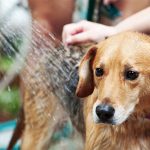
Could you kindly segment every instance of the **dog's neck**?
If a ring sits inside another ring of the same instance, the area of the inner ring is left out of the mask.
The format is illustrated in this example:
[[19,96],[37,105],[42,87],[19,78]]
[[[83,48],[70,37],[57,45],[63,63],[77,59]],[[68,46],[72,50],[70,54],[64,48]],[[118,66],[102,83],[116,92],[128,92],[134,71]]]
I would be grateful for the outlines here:
[[[86,134],[86,139],[89,143],[90,140],[90,144],[87,146],[87,150],[92,149],[101,150],[99,149],[110,150],[120,150],[120,148],[123,150],[133,150],[138,149],[139,150],[142,146],[144,142],[146,148],[149,147],[150,133],[150,120],[145,118],[144,118],[133,116],[131,117],[123,123],[119,125],[99,124],[97,124],[89,122],[87,124],[88,129],[87,130],[89,131],[87,135]],[[136,147],[133,146],[136,145]]]
[[137,150],[141,149],[142,146],[143,148],[143,142],[145,146],[144,145],[145,150],[149,150],[150,145],[149,140],[150,142],[150,111],[149,98],[150,96],[143,96],[139,101],[134,110],[135,110],[128,118],[126,121],[119,125],[101,124],[103,123],[97,124],[96,125],[93,121],[92,115],[90,110],[92,109],[93,103],[92,101],[88,101],[88,104],[85,110],[86,129],[86,142],[87,140],[86,146],[86,150],[91,150],[95,149],[98,150],[102,149],[106,150],[132,150]]

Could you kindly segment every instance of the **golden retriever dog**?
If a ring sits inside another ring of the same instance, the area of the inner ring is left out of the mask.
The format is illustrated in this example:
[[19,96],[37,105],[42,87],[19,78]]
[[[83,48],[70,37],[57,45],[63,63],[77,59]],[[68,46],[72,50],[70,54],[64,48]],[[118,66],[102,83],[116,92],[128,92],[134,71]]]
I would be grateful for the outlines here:
[[79,67],[79,80],[76,92],[77,96],[84,98],[84,111],[86,130],[86,138],[85,149],[88,150],[149,150],[150,148],[150,78],[150,37],[146,35],[138,33],[126,32],[118,35],[113,36],[103,41],[94,47],[89,50],[85,55],[82,60]]
[[[22,142],[21,147],[22,150],[47,150],[51,144],[51,138],[53,133],[56,129],[58,124],[63,124],[67,120],[71,118],[74,125],[84,138],[84,122],[82,114],[82,110],[83,102],[73,95],[74,91],[76,85],[68,85],[72,88],[73,86],[73,91],[67,91],[68,93],[63,92],[64,87],[57,87],[53,88],[49,78],[55,73],[57,76],[60,75],[55,72],[50,72],[50,65],[51,63],[47,57],[42,57],[46,50],[42,46],[45,41],[40,42],[40,40],[38,44],[39,37],[34,32],[32,36],[38,43],[34,49],[31,49],[29,56],[27,59],[27,65],[20,74],[22,80],[21,87],[22,98],[23,100],[22,105],[22,109],[18,123],[12,139],[8,149],[12,149],[13,146],[17,139],[21,137]],[[72,16],[74,9],[74,0],[61,0],[61,2],[57,0],[28,0],[31,12],[32,18],[46,30],[42,30],[40,34],[45,34],[46,38],[49,36],[49,32],[54,34],[57,39],[61,39],[61,33],[64,25],[68,23],[72,22]],[[86,136],[86,148],[91,150],[100,146],[100,142],[105,143],[103,137],[101,141],[100,133],[105,133],[97,131],[101,128],[93,122],[91,118],[91,112],[94,102],[94,98],[93,101],[85,101],[85,119],[87,133]],[[85,52],[78,50],[70,50],[69,55],[64,53],[64,61],[70,61],[74,65],[78,63],[78,61]],[[77,89],[78,96],[86,96],[92,93],[94,84],[89,84]],[[62,95],[62,102],[56,95],[56,91],[59,96]],[[106,97],[106,101],[111,102],[109,95]],[[72,79],[76,80],[76,75],[72,74],[73,75]],[[97,115],[95,115],[96,121],[99,122]],[[61,63],[60,68],[66,66]],[[114,43],[111,45],[113,49],[114,45]],[[79,57],[76,59],[73,57],[75,56]],[[107,92],[112,95],[111,91]],[[90,52],[93,54],[95,50]],[[40,54],[36,56],[36,52]],[[44,61],[40,61],[41,57]],[[131,10],[130,16],[133,12]],[[75,54],[79,52],[79,55]],[[107,130],[106,131],[111,130],[110,128]],[[110,143],[109,140],[108,138],[108,143]],[[37,78],[37,73],[39,75]],[[93,96],[97,94],[92,94]],[[92,78],[89,80],[92,81]],[[81,82],[78,83],[81,85]],[[114,41],[118,43],[118,41]],[[81,94],[85,93],[85,95]],[[96,103],[94,106],[96,107]],[[87,131],[90,130],[91,132]],[[93,112],[94,115],[94,109]]]

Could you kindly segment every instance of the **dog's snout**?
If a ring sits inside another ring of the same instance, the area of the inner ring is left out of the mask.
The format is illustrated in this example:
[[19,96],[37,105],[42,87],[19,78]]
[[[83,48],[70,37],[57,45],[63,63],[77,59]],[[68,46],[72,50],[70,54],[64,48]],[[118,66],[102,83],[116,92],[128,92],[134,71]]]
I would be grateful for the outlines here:
[[99,118],[102,122],[106,122],[110,120],[108,119],[111,119],[113,116],[115,112],[115,110],[112,106],[104,104],[100,105],[99,104],[96,108],[96,113]]

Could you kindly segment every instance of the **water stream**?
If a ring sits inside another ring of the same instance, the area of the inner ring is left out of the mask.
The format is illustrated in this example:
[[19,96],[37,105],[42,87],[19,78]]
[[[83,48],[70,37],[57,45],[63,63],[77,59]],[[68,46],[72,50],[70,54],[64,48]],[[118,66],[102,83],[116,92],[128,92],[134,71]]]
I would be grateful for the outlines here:
[[[61,42],[55,38],[55,36],[47,31],[38,23],[34,21],[31,28],[25,31],[23,28],[18,28],[18,32],[16,33],[10,28],[8,26],[4,26],[0,27],[0,44],[4,49],[5,52],[10,58],[13,57],[13,63],[10,69],[4,75],[0,82],[0,93],[6,88],[16,75],[20,74],[22,82],[26,88],[30,91],[30,95],[34,97],[34,95],[39,95],[39,100],[35,99],[32,99],[32,103],[38,103],[37,111],[44,109],[49,109],[46,102],[47,99],[44,97],[49,97],[51,93],[54,93],[57,98],[58,98],[59,102],[63,107],[70,117],[72,121],[75,125],[79,131],[84,132],[84,127],[82,111],[82,102],[79,98],[75,96],[75,91],[78,80],[77,69],[78,64],[81,58],[85,52],[81,47],[75,47],[65,48]],[[49,118],[53,117],[54,122],[56,117],[51,114],[42,111],[42,117],[41,119],[45,117]],[[22,43],[19,47],[15,45],[13,39],[17,40],[17,37],[19,42],[20,38]],[[44,96],[39,94],[43,91]],[[12,37],[8,37],[9,34]],[[59,111],[59,105],[58,108],[56,107]]]

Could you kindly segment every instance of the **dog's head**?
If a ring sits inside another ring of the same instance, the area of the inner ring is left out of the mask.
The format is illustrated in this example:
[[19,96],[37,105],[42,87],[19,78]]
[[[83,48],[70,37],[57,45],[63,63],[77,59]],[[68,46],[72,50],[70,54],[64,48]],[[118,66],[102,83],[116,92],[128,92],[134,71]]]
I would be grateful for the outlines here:
[[92,114],[94,122],[98,123],[103,122],[101,123],[119,124],[123,123],[131,114],[138,113],[142,113],[148,111],[148,109],[150,113],[150,39],[148,36],[138,33],[126,32],[109,38],[89,50],[83,58],[80,64],[79,69],[79,80],[78,85],[76,91],[77,96],[84,97],[91,95],[93,96],[87,100],[92,101]]

